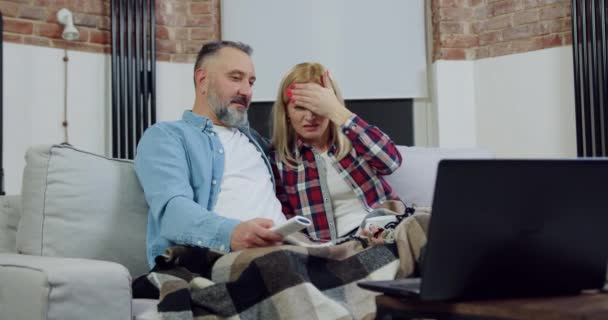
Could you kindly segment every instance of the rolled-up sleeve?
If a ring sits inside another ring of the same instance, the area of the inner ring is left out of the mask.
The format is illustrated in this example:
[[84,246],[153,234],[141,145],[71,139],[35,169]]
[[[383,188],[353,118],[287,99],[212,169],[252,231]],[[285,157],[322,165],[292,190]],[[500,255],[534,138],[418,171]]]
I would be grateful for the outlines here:
[[389,136],[376,127],[369,124],[357,115],[353,114],[342,126],[342,130],[352,143],[353,147],[357,154],[364,158],[376,172],[377,174],[384,175],[390,174],[400,167],[402,160],[402,156],[394,143]]

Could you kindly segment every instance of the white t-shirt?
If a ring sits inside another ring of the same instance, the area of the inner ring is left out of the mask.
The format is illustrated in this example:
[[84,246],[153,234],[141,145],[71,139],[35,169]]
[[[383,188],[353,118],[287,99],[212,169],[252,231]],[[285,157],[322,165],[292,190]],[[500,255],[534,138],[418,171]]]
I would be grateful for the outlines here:
[[338,171],[333,164],[334,161],[325,152],[320,154],[325,163],[327,183],[332,203],[337,229],[338,236],[343,236],[359,226],[368,212],[362,203],[357,197],[350,185],[341,177]]
[[223,152],[225,157],[224,172],[216,205],[214,211],[223,216],[243,221],[259,217],[273,220],[275,225],[286,220],[282,212],[280,202],[276,197],[269,171],[260,153],[244,134],[237,129],[214,125],[214,130],[217,134],[223,146]]

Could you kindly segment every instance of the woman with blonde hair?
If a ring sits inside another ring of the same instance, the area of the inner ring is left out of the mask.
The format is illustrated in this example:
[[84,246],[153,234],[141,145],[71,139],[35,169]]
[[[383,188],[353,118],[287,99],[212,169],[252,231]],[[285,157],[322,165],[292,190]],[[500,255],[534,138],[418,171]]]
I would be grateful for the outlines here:
[[293,67],[282,80],[272,111],[273,130],[272,137],[273,148],[270,157],[276,181],[277,196],[282,204],[283,212],[288,219],[299,214],[313,221],[306,231],[311,240],[334,241],[356,233],[365,217],[388,202],[397,202],[404,207],[397,196],[382,176],[392,173],[400,166],[402,158],[393,141],[378,128],[369,124],[347,109],[336,84],[325,67],[318,63],[302,63]]

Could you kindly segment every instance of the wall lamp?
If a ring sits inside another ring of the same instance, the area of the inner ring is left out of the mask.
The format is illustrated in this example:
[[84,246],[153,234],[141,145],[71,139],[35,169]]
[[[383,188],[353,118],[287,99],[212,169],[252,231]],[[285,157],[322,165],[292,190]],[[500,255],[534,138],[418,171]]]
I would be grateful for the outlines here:
[[68,41],[72,41],[79,38],[79,31],[75,27],[73,21],[73,17],[71,11],[65,8],[63,8],[57,12],[57,19],[60,24],[64,25],[64,29],[62,33],[62,38]]

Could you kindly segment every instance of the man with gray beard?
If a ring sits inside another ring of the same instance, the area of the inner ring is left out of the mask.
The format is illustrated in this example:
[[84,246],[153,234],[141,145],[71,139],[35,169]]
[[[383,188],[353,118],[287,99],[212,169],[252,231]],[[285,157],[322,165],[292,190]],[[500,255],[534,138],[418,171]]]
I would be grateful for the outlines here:
[[150,267],[154,266],[154,258],[164,252],[166,248],[176,244],[206,247],[225,252],[249,248],[275,245],[282,241],[282,236],[268,229],[285,221],[280,204],[275,195],[274,180],[266,153],[268,145],[248,124],[247,112],[252,96],[255,74],[250,47],[242,43],[226,41],[205,44],[199,52],[194,68],[195,101],[192,110],[184,112],[182,120],[158,123],[147,130],[139,143],[135,160],[135,170],[144,191],[149,208],[147,232],[147,256]]

